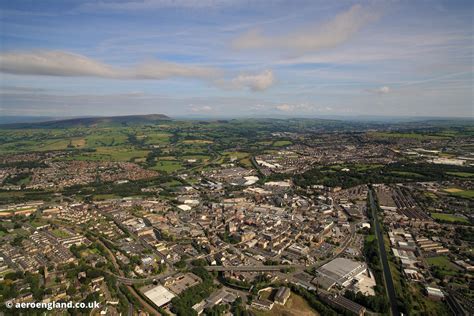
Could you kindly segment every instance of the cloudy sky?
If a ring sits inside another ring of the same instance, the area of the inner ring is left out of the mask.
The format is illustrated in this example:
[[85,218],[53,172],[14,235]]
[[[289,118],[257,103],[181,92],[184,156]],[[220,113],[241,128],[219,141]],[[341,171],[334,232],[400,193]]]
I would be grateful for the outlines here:
[[172,116],[231,117],[312,117],[332,115],[356,116],[361,115],[405,116],[473,117],[473,88],[474,2],[451,0],[368,1],[270,0],[124,0],[120,1],[0,0],[0,115],[57,116],[108,115],[160,113]]

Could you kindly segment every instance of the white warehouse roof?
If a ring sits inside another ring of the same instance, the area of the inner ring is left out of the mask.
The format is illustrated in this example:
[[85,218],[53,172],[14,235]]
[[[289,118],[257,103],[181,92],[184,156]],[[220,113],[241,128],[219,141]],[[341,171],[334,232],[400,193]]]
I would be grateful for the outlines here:
[[145,292],[144,295],[150,299],[154,304],[160,307],[166,304],[172,300],[175,296],[174,294],[167,289],[161,285],[159,285]]

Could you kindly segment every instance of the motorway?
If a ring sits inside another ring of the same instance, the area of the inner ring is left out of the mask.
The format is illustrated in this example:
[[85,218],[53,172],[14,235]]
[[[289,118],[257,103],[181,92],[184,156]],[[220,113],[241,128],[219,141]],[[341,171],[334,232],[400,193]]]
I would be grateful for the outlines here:
[[373,192],[371,188],[369,191],[369,197],[372,215],[374,223],[376,238],[378,242],[380,258],[382,263],[383,273],[385,284],[386,289],[390,304],[391,312],[392,316],[399,316],[398,306],[392,277],[388,262],[387,255],[384,243],[384,240],[377,214],[378,207],[373,197]]

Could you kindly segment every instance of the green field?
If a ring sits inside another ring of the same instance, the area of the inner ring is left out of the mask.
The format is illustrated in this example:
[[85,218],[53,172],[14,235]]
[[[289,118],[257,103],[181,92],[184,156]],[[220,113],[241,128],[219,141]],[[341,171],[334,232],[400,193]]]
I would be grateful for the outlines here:
[[430,257],[426,259],[428,263],[430,266],[440,268],[444,270],[449,274],[455,273],[458,270],[454,264],[445,256],[438,256],[434,257]]
[[183,160],[189,160],[194,159],[198,160],[205,161],[209,160],[211,157],[207,155],[188,155],[180,157]]
[[371,242],[371,241],[375,240],[375,235],[367,235],[365,238],[365,239],[367,242]]
[[170,173],[183,169],[183,167],[182,163],[178,161],[161,160],[157,162],[151,169],[158,171],[163,171],[169,173]]
[[129,161],[133,158],[136,158],[145,157],[148,155],[149,151],[145,150],[139,150],[132,148],[120,148],[120,149],[105,147],[98,147],[96,152],[100,155],[105,155],[111,158],[110,159],[110,160],[117,161]]
[[214,142],[209,140],[195,139],[189,139],[187,140],[183,140],[182,143],[187,144],[211,144]]
[[388,132],[374,132],[370,133],[370,135],[376,138],[403,138],[421,140],[430,140],[449,139],[450,137],[446,135],[440,136],[442,135],[435,135],[416,133],[408,133]]
[[435,219],[437,219],[450,222],[469,223],[469,222],[466,218],[457,216],[456,215],[441,213],[431,213],[431,216]]
[[235,152],[223,152],[222,155],[227,157],[232,158],[241,159],[249,157],[250,154],[246,152],[237,152],[233,151]]
[[431,267],[439,268],[440,269],[447,275],[452,275],[456,274],[457,268],[446,256],[438,256],[434,257],[430,257],[426,259],[428,263]]
[[159,145],[168,143],[170,138],[172,137],[172,134],[168,133],[147,133],[144,139],[146,144],[159,144]]
[[470,199],[474,198],[474,190],[463,190],[457,189],[459,190],[450,190],[452,191],[445,190],[449,192],[449,194],[455,196]]
[[277,147],[282,147],[292,145],[292,143],[293,142],[284,140],[281,140],[273,142],[272,146]]
[[127,141],[128,136],[118,131],[108,131],[104,133],[99,133],[88,136],[85,138],[87,147],[90,148],[94,148],[102,146],[115,146],[124,145]]
[[71,234],[70,234],[64,230],[60,229],[55,229],[50,232],[56,237],[59,238],[66,238],[71,237]]
[[390,172],[390,173],[401,176],[406,177],[422,178],[423,176],[423,175],[416,173],[412,172],[396,171],[395,171]]
[[95,152],[79,153],[68,158],[72,160],[91,161],[121,161],[123,162],[130,161],[136,158],[144,158],[148,155],[149,151],[137,149],[130,147],[116,146],[118,147],[97,147]]
[[99,200],[116,199],[121,197],[115,194],[95,194],[94,196],[93,194],[93,199],[95,200]]
[[36,219],[30,223],[31,225],[32,226],[36,228],[48,224],[46,221],[38,219]]
[[452,175],[457,177],[466,178],[472,178],[474,177],[474,173],[464,172],[446,172],[446,174]]

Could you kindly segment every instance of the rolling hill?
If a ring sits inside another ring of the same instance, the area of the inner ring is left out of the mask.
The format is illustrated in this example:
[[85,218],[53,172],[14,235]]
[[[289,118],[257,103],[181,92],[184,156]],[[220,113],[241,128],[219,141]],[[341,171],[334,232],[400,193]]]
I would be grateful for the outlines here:
[[40,122],[19,123],[7,124],[0,124],[0,128],[17,129],[42,128],[62,128],[85,127],[94,127],[117,126],[140,125],[172,120],[168,116],[161,114],[149,114],[147,115],[133,115],[121,116],[99,117],[93,117],[75,118],[59,120],[55,120]]

